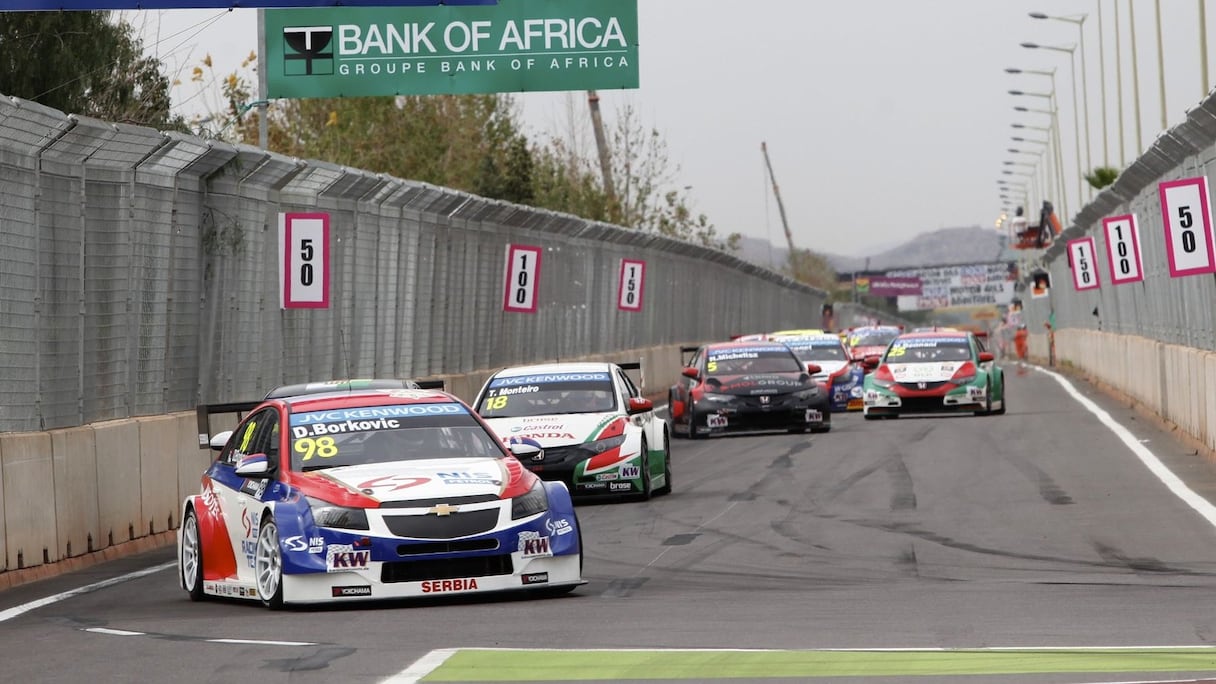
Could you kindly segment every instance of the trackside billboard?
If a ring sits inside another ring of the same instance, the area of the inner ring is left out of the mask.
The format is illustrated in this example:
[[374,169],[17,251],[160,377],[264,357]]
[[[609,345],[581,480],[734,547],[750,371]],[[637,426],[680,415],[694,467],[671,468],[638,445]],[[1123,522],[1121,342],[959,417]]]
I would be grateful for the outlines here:
[[139,10],[267,8],[312,7],[346,5],[375,6],[431,6],[443,4],[452,5],[494,5],[498,0],[3,0],[0,4],[6,11]]
[[272,98],[302,98],[638,88],[639,81],[637,19],[637,0],[500,0],[495,7],[465,6],[267,10],[264,17],[268,97]]

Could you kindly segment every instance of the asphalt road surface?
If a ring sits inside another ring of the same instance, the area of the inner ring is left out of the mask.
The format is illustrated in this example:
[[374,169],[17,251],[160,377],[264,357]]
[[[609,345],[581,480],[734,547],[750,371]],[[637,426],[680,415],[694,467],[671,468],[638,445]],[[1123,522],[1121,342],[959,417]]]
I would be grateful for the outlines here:
[[[673,441],[673,494],[644,503],[581,504],[587,585],[564,598],[421,601],[270,612],[253,603],[215,600],[191,604],[176,582],[172,548],[0,593],[0,682],[328,682],[658,680],[670,681],[1033,682],[1195,681],[1216,670],[1216,511],[1216,468],[1135,413],[1079,381],[1075,388],[1131,434],[1125,439],[1045,372],[1007,367],[1008,415],[863,421],[859,414],[836,415],[832,433],[812,436],[777,433]],[[59,595],[111,579],[116,582],[64,597]]]

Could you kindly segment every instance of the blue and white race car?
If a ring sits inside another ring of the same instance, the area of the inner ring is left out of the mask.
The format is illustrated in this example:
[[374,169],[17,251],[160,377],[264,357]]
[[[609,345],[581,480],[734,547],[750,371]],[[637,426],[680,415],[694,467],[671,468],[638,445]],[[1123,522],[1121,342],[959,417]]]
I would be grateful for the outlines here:
[[823,386],[828,393],[832,412],[859,411],[863,409],[863,383],[866,371],[861,360],[854,361],[840,336],[835,334],[778,337],[774,338],[785,344],[804,362],[814,363],[822,369],[812,377]]
[[510,591],[566,594],[582,583],[581,534],[569,492],[561,482],[545,482],[523,467],[516,457],[527,458],[540,451],[522,444],[508,450],[469,407],[448,393],[414,387],[371,389],[393,381],[345,381],[298,387],[290,392],[274,392],[263,402],[200,407],[200,429],[208,423],[204,414],[250,410],[233,431],[210,438],[202,428],[199,440],[220,452],[203,476],[201,492],[186,499],[178,538],[179,582],[195,601],[208,595],[255,600],[272,609],[294,604]]

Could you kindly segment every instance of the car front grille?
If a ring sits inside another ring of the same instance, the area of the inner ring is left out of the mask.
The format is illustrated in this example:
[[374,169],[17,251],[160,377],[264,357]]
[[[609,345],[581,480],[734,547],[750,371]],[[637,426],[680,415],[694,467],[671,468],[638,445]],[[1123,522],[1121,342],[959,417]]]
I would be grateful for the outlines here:
[[395,536],[419,539],[452,539],[484,533],[494,528],[499,518],[499,508],[494,508],[464,512],[454,512],[445,516],[433,515],[383,516],[387,527]]
[[500,554],[474,557],[449,559],[434,559],[388,562],[382,565],[381,583],[393,583],[508,575],[514,571],[511,554]]
[[496,550],[500,547],[498,540],[491,538],[431,542],[408,544],[402,544],[397,547],[397,554],[403,557],[436,554]]

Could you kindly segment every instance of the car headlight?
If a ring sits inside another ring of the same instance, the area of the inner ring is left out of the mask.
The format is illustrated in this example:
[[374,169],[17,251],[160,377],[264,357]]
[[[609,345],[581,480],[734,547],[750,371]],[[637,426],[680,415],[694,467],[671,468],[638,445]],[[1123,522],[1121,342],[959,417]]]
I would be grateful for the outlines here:
[[624,434],[616,436],[588,442],[581,444],[579,448],[598,454],[602,453],[610,449],[621,446],[626,438]]
[[530,516],[548,510],[548,503],[547,494],[543,486],[542,481],[538,479],[530,490],[525,494],[512,499],[512,520]]
[[703,398],[708,401],[724,403],[733,402],[736,397],[732,395],[711,393],[704,393]]
[[369,526],[366,511],[360,508],[348,508],[339,506],[311,497],[305,497],[311,509],[314,521],[317,526],[338,529],[361,530],[370,530]]
[[819,387],[811,387],[811,388],[799,391],[794,393],[794,397],[798,399],[810,399],[816,397],[819,392]]

